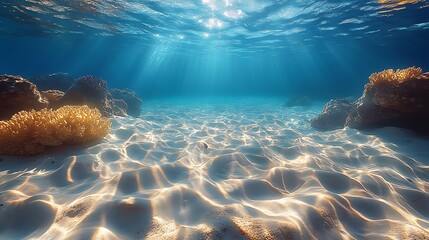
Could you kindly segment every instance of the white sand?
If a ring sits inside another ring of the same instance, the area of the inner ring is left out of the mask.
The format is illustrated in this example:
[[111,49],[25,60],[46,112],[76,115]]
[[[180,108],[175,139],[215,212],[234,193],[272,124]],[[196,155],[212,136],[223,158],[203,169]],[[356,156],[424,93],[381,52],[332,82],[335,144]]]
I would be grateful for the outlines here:
[[102,142],[89,148],[67,149],[27,159],[3,157],[0,166],[0,239],[187,239],[237,239],[243,238],[264,239],[429,239],[429,140],[396,128],[387,128],[364,133],[349,129],[344,129],[323,133],[316,132],[310,128],[308,120],[321,110],[322,104],[312,108],[282,108],[282,101],[254,99],[234,104],[179,101],[174,102],[152,101],[145,104],[142,119],[114,118],[111,134]]

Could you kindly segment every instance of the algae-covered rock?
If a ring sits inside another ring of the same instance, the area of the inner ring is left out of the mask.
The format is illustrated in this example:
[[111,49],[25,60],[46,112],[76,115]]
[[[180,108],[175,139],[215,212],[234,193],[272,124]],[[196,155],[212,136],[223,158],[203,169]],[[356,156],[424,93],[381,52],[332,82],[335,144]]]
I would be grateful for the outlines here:
[[423,133],[429,133],[429,78],[423,77],[418,79],[412,79],[398,83],[389,83],[367,86],[361,98],[355,104],[351,112],[346,121],[346,125],[352,128],[361,129],[368,129],[389,126],[393,126],[410,129]]
[[370,82],[366,85],[362,96],[355,102],[351,104],[330,101],[325,107],[321,115],[312,120],[312,126],[317,129],[322,130],[326,130],[338,128],[345,125],[351,128],[362,130],[392,126],[410,129],[421,134],[429,134],[429,73],[422,73],[421,68],[411,67],[403,70],[399,69],[395,71],[391,69],[372,74],[369,78]]

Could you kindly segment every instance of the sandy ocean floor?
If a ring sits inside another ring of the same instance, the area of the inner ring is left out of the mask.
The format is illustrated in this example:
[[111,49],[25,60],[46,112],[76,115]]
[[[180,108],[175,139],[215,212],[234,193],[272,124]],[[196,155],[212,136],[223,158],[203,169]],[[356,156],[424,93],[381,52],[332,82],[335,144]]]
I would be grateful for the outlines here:
[[155,100],[146,102],[141,118],[114,118],[111,132],[105,140],[89,148],[70,148],[27,159],[0,157],[0,239],[247,239],[429,239],[429,139],[416,136],[410,132],[395,128],[386,128],[367,132],[345,129],[322,133],[312,130],[308,121],[322,109],[322,103],[306,108],[283,108],[281,99],[243,99],[238,101],[213,102],[178,100]]

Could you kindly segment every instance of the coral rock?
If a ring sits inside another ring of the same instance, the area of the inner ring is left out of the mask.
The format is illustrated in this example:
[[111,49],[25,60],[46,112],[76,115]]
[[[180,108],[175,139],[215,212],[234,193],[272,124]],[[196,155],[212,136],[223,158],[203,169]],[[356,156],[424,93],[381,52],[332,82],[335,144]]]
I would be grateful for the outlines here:
[[33,110],[31,109],[39,110],[48,106],[48,101],[42,98],[42,97],[36,86],[32,83],[26,80],[21,77],[6,75],[0,75],[0,119],[8,119],[14,114],[22,110]]
[[362,129],[366,129],[389,126],[394,126],[412,129],[419,131],[428,132],[429,110],[429,81],[413,80],[392,85],[382,85],[365,90],[363,96],[358,100],[346,121],[346,125],[352,128]]
[[365,87],[365,91],[361,97],[356,103],[346,121],[346,125],[352,128],[361,129],[366,129],[389,126],[393,126],[411,129],[421,133],[429,133],[429,128],[428,124],[429,120],[429,74],[415,75],[415,70],[413,73],[405,76],[413,76],[409,80],[402,77],[394,77],[398,80],[387,80],[383,77],[383,81],[372,81]]
[[57,100],[58,101],[63,97],[65,93],[61,91],[57,90],[48,90],[46,91],[42,91],[41,93],[42,97],[48,101],[49,102],[49,106],[53,106],[57,104]]
[[311,120],[311,126],[319,130],[325,131],[332,130],[344,127],[345,122],[353,106],[353,103],[346,99],[338,99],[334,100],[330,100],[324,107],[323,111],[320,115],[315,118]]
[[123,100],[126,104],[126,108],[125,108],[128,115],[136,117],[140,116],[141,110],[141,106],[143,102],[140,98],[138,98],[134,92],[128,89],[113,89],[112,88],[111,93],[114,99],[116,99]]
[[[362,130],[376,128],[391,126],[405,128],[413,130],[421,134],[429,134],[429,73],[423,73],[421,68],[410,67],[406,69],[394,71],[391,69],[372,74],[369,78],[370,82],[366,85],[362,96],[354,103],[350,105],[343,103],[330,101],[325,107],[323,113],[312,121],[312,126],[317,129],[322,130],[328,130],[340,127],[344,125],[353,128]],[[344,118],[347,112],[348,116]]]
[[66,73],[55,73],[45,76],[41,76],[29,78],[30,81],[37,85],[37,86],[40,91],[44,91],[53,89],[58,90],[65,92],[66,91],[74,84],[75,80],[75,79]]
[[115,107],[113,99],[109,92],[107,88],[107,83],[102,79],[90,76],[85,76],[78,79],[74,85],[69,89],[67,91],[63,97],[56,103],[57,107],[67,105],[87,105],[91,107],[95,107],[105,116],[110,117],[114,115],[124,115],[124,112]]
[[113,99],[113,104],[112,109],[113,107],[113,113],[114,111],[115,115],[122,116],[126,116],[127,114],[127,108],[128,108],[127,104],[124,100],[118,99]]
[[91,109],[87,106],[65,106],[55,110],[42,109],[41,111],[22,111],[16,114],[8,121],[0,121],[0,155],[34,155],[45,151],[53,147],[66,144],[74,144],[85,143],[101,139],[109,132],[111,125],[110,120],[103,117],[97,109]]

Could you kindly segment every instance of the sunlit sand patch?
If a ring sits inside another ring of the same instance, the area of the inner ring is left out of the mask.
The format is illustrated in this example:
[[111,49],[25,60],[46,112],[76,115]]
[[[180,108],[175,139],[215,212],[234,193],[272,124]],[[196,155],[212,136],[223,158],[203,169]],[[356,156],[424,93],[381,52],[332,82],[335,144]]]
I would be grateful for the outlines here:
[[112,131],[104,141],[94,146],[65,153],[48,153],[29,160],[5,157],[0,163],[0,238],[69,239],[202,239],[208,238],[243,239],[428,239],[429,215],[428,200],[429,178],[428,139],[393,127],[363,133],[348,128],[329,132],[317,132],[311,129],[308,120],[319,112],[322,105],[308,108],[283,108],[281,100],[255,102],[251,104],[229,103],[204,104],[148,102],[140,119],[118,117],[113,119]]

